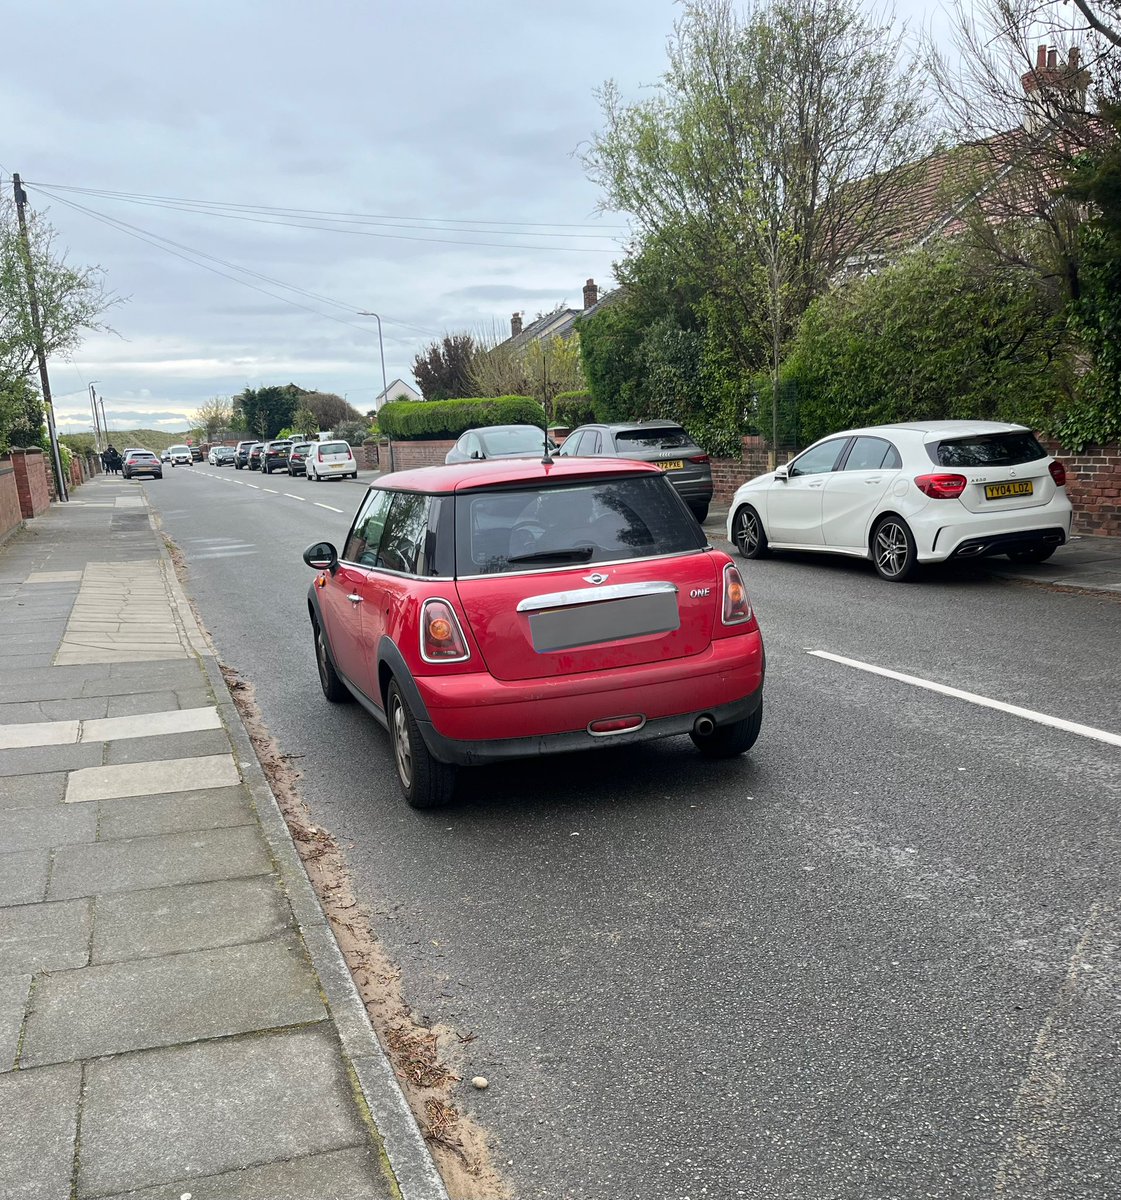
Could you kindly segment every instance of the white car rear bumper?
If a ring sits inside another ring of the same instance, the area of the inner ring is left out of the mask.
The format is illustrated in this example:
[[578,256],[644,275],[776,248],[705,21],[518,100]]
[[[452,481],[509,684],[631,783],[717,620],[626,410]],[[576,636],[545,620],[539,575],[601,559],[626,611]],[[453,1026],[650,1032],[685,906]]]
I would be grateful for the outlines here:
[[[954,557],[977,557],[1016,548],[1021,538],[1024,546],[1048,540],[1055,545],[1069,540],[1073,508],[1064,490],[1045,505],[990,514],[972,514],[955,501],[934,501],[907,519],[915,539],[918,561],[939,562]],[[1056,541],[1049,533],[1061,531],[1061,538]]]

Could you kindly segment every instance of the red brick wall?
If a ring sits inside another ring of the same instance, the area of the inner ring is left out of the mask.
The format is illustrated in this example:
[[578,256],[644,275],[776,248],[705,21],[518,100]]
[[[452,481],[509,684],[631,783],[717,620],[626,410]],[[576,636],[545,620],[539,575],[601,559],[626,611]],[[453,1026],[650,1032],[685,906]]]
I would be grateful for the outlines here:
[[51,494],[46,456],[39,449],[12,449],[11,460],[14,467],[21,511],[25,520],[38,515],[49,507]]
[[415,441],[395,441],[391,443],[389,461],[383,462],[382,469],[389,470],[392,462],[392,469],[398,471],[443,464],[446,454],[455,444],[455,439],[443,440]]
[[366,470],[379,470],[379,448],[377,444],[371,443],[364,443],[352,447],[353,451],[361,469]]
[[744,436],[742,440],[742,453],[739,459],[724,459],[712,458],[711,463],[714,487],[713,503],[718,506],[730,504],[734,493],[742,483],[771,469],[768,452],[763,439],[756,436]]
[[1053,439],[1040,438],[1050,453],[1063,462],[1067,473],[1067,488],[1074,510],[1073,533],[1087,535],[1121,537],[1121,445],[1086,446],[1080,454],[1069,453]]
[[23,522],[15,471],[10,459],[0,457],[0,543]]

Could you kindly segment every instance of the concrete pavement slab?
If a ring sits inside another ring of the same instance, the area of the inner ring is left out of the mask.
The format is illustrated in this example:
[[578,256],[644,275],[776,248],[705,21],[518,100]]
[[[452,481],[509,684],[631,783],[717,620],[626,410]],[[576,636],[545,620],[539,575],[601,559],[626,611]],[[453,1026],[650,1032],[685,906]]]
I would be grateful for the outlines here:
[[[62,772],[30,775],[0,777],[0,811],[15,808],[57,804],[62,801],[68,776]],[[0,851],[3,847],[3,838],[0,838]]]
[[[107,765],[144,764],[155,761],[178,760],[201,760],[218,756],[229,752],[229,740],[222,727],[195,732],[135,738],[107,743],[104,753],[104,761]],[[186,786],[196,788],[206,786],[202,779],[190,781]]]
[[18,851],[94,842],[97,834],[97,815],[95,810],[87,806],[68,807],[60,805],[46,806],[39,805],[25,808],[12,807],[4,810],[3,832],[0,836],[0,846],[7,850]]
[[0,976],[31,972],[61,970],[85,966],[88,961],[91,921],[91,900],[80,899],[50,903],[40,903],[0,908]]
[[277,884],[270,877],[260,876],[249,879],[213,882],[162,888],[98,897],[97,920],[92,943],[92,962],[99,964],[261,941],[281,935],[293,925],[292,915]]
[[81,768],[94,768],[103,761],[103,749],[100,744],[82,745],[75,745],[40,747],[8,750],[0,750],[0,776],[16,776],[40,773],[51,773],[76,771]]
[[76,719],[67,721],[29,722],[10,725],[0,724],[0,750],[43,746],[77,744],[81,727]]
[[251,825],[234,828],[154,836],[60,848],[54,855],[48,893],[51,900],[222,879],[242,878],[271,872],[272,866],[259,830]]
[[188,688],[178,689],[175,694],[181,708],[193,708],[215,703],[215,697],[211,690],[203,686],[196,688]]
[[32,584],[44,584],[77,583],[82,580],[82,571],[37,571],[28,576],[26,582]]
[[[196,662],[171,662],[159,669],[159,682],[164,689],[176,690],[182,687],[196,687],[200,685],[201,670]],[[112,680],[128,680],[140,685],[136,690],[146,690],[153,678],[153,670],[150,666],[123,660],[111,665],[109,673]]]
[[106,715],[108,700],[104,698],[91,698],[86,700],[44,701],[28,701],[22,700],[0,703],[0,725],[29,722],[38,722],[64,720],[81,720],[87,718],[98,718]]
[[[85,802],[236,785],[241,780],[231,754],[213,753],[205,757],[155,760],[125,765],[97,766],[71,772],[64,797],[67,803]],[[4,752],[0,752],[0,773],[2,769]],[[89,749],[93,747],[76,747],[66,749]],[[102,748],[97,747],[99,761]]]
[[256,819],[245,790],[242,786],[167,794],[163,796],[120,799],[98,802],[98,830],[101,841],[198,830],[210,830],[254,823]]
[[81,1070],[75,1063],[37,1070],[13,1071],[0,1075],[0,1129],[5,1134],[0,1139],[0,1195],[6,1200],[70,1200],[81,1076]]
[[38,1066],[321,1021],[327,1016],[315,978],[298,938],[290,935],[263,942],[222,947],[54,972],[37,980],[20,1052],[20,1066]]
[[32,980],[31,974],[0,977],[0,1073],[10,1071],[14,1065]]
[[384,1170],[376,1152],[369,1148],[355,1147],[191,1180],[180,1180],[181,1186],[165,1185],[117,1194],[103,1200],[165,1200],[186,1194],[205,1200],[309,1200],[378,1200],[388,1195]]
[[[175,691],[166,690],[105,698],[106,712],[100,715],[112,717],[121,716],[129,716],[166,711],[179,707],[179,700]],[[201,705],[191,705],[196,708]]]
[[[45,896],[50,863],[50,854],[48,850],[42,849],[13,853],[0,853],[0,906],[19,905],[41,901]],[[0,838],[0,850],[5,845]]]
[[54,665],[54,659],[51,650],[34,653],[19,653],[0,658],[0,673],[5,672],[10,668],[15,669],[32,669],[39,670]]
[[[322,1025],[314,1028],[154,1051],[95,1062],[87,1067],[82,1130],[83,1147],[78,1178],[78,1196],[101,1196],[290,1160],[347,1147],[368,1145],[369,1134],[360,1117],[332,1030]],[[178,1183],[172,1200],[193,1188]]]
[[[132,716],[123,716],[86,721],[82,724],[80,735],[81,741],[108,741],[130,738],[137,738],[223,728],[216,708],[212,705],[188,710],[176,709],[168,711]],[[0,738],[4,731],[0,726]]]

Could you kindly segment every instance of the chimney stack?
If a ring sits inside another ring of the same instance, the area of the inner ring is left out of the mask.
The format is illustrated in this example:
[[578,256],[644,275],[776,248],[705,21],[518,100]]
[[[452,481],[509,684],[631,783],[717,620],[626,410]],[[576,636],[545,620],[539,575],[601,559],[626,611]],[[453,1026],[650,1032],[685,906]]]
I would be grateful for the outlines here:
[[516,337],[521,333],[523,328],[522,321],[522,316],[520,312],[516,312],[512,314],[510,323],[511,331],[511,337]]
[[593,279],[589,278],[586,282],[583,289],[583,307],[586,310],[594,306],[598,300],[598,288]]

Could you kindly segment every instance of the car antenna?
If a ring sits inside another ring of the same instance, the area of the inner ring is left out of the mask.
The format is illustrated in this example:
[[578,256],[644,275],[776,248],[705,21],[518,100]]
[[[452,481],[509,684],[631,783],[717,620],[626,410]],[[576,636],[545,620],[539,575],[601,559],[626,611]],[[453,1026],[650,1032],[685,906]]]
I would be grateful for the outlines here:
[[544,445],[543,456],[540,463],[545,466],[551,466],[553,460],[550,454],[549,443],[549,439],[547,429],[543,427]]

